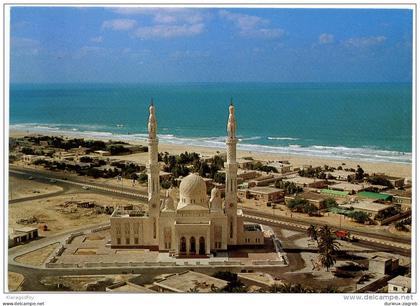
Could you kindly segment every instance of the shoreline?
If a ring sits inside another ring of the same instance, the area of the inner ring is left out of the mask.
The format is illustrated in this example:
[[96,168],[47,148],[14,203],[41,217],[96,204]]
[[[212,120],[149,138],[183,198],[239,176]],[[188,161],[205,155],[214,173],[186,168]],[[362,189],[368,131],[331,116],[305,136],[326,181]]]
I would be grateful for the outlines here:
[[[245,150],[238,148],[237,155],[237,159],[250,156],[257,160],[265,161],[284,160],[288,160],[293,167],[299,167],[303,165],[311,165],[315,167],[327,165],[337,167],[343,164],[349,168],[356,168],[359,164],[367,173],[384,173],[388,175],[408,178],[412,179],[412,163],[401,163],[386,161],[369,161],[347,158],[342,159],[330,157],[324,157],[287,153],[268,152]],[[132,144],[147,146],[146,140],[128,140],[116,135],[83,135],[83,133],[61,131],[24,131],[16,129],[9,129],[9,137],[22,137],[30,135],[65,136],[66,137],[78,137],[86,139],[103,140],[122,140]],[[169,143],[160,141],[159,144],[159,152],[168,152],[171,154],[179,154],[188,151],[193,151],[205,155],[213,155],[225,151],[225,147],[213,147],[194,145]],[[141,153],[136,153],[129,155],[123,155],[113,156],[113,158],[135,161],[142,163],[147,160],[147,154]]]

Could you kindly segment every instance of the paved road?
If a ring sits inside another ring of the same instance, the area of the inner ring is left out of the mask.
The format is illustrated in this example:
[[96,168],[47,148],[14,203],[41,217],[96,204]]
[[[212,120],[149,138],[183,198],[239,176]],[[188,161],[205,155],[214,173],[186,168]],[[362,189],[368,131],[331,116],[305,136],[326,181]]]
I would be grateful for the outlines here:
[[[54,192],[45,194],[41,194],[22,198],[13,199],[9,200],[9,204],[12,204],[27,201],[34,200],[61,195],[61,194],[66,193],[72,189],[70,185],[59,182],[54,183],[61,188],[61,190]],[[23,179],[28,179],[28,175],[25,173],[16,172],[12,170],[8,173],[12,176],[14,176]],[[40,182],[52,184],[49,179],[44,177],[39,177],[41,178],[37,178],[37,181],[42,181]]]
[[[315,219],[309,221],[300,219],[287,217],[279,215],[275,215],[263,212],[260,212],[252,209],[242,208],[244,214],[252,216],[273,219],[282,222],[292,223],[296,224],[296,227],[303,227],[306,229],[310,224],[319,225],[323,225],[327,224],[335,228],[337,225],[332,225],[328,223],[321,220]],[[353,227],[341,226],[340,230],[341,229],[351,231],[351,234],[355,234],[378,239],[386,240],[394,242],[411,244],[411,239],[406,237],[402,237],[388,232],[384,232],[380,233],[369,231],[369,229],[363,230]]]
[[[405,256],[411,256],[411,247],[408,245],[404,245],[389,243],[385,241],[373,239],[366,237],[361,236],[357,236],[358,240],[359,241],[353,242],[356,245],[364,247],[378,251],[388,252]],[[296,224],[289,222],[284,222],[280,223],[276,220],[271,220],[267,218],[259,218],[257,219],[253,216],[245,216],[245,220],[256,222],[274,227],[275,226],[295,231],[302,232],[306,232],[306,226],[296,226]]]
[[[21,169],[17,170],[11,168],[8,172],[12,175],[18,175],[28,178],[26,177],[32,176],[34,180],[40,181],[47,182],[51,184],[50,181],[52,179],[56,180],[56,184],[60,186],[66,186],[67,190],[71,187],[78,188],[80,192],[88,192],[93,191],[101,194],[105,194],[110,195],[132,199],[142,202],[147,202],[147,196],[139,193],[135,193],[130,191],[122,191],[116,188],[105,184],[95,183],[90,182],[84,183],[70,179],[63,179],[63,176],[55,175],[57,174],[47,176],[38,172],[34,170]],[[51,196],[51,194],[47,195],[39,195],[43,197]],[[28,200],[30,198],[25,198],[20,201]],[[61,194],[62,192],[58,193]]]

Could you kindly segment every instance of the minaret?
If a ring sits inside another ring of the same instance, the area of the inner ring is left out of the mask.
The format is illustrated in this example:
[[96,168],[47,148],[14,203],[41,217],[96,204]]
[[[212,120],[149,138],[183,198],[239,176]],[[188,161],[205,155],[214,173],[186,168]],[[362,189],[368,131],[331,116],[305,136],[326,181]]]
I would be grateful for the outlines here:
[[159,174],[158,151],[157,124],[155,114],[155,110],[152,98],[149,108],[148,131],[148,154],[149,156],[147,165],[148,181],[148,194],[149,216],[154,218],[154,232],[153,236],[156,237],[156,226],[157,222],[156,218],[158,217],[160,210],[160,191]]
[[234,111],[234,107],[232,101],[229,107],[229,116],[227,126],[227,137],[226,141],[227,149],[226,177],[225,190],[225,204],[226,212],[228,219],[228,244],[237,244],[237,168],[238,168],[236,160],[236,146],[237,142],[236,133],[236,123]]

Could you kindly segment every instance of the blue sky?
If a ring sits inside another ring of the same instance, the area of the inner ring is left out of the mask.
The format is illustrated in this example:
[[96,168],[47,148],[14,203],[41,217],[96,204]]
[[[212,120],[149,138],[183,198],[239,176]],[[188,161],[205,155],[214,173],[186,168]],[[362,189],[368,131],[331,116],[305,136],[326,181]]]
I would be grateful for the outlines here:
[[11,81],[15,83],[88,82],[318,82],[411,82],[412,60],[412,11],[388,9],[335,9],[185,8],[87,7],[13,7],[11,11]]

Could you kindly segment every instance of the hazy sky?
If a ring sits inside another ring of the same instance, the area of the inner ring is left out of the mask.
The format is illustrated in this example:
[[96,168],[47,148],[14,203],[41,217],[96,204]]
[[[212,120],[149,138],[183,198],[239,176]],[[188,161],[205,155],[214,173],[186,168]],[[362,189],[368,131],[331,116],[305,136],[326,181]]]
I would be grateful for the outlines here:
[[402,82],[411,81],[412,61],[412,10],[346,9],[246,9],[220,8],[196,9],[192,8],[152,9],[138,8],[14,7],[11,12],[11,82],[165,82],[248,81],[281,82]]

